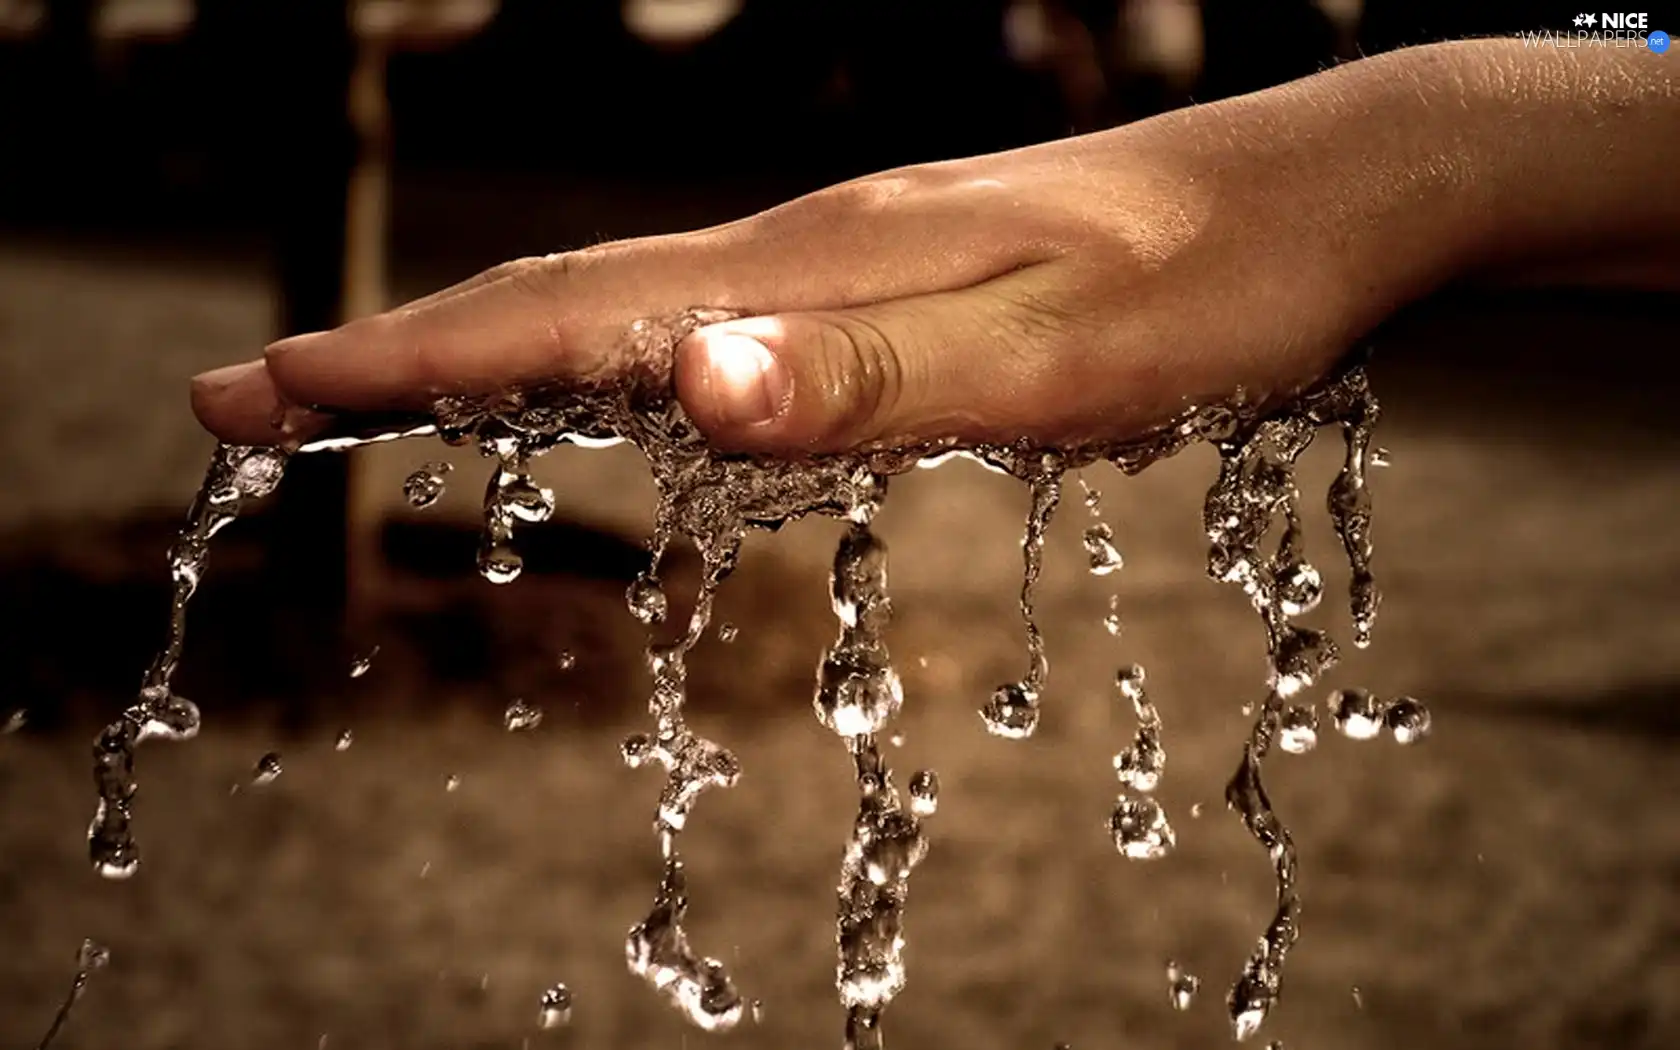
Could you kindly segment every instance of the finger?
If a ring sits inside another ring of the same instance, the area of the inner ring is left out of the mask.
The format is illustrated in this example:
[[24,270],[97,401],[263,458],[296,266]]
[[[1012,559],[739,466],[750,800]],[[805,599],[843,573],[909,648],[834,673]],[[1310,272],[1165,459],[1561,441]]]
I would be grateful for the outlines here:
[[790,313],[725,322],[699,330],[678,346],[675,387],[685,408],[715,444],[744,452],[837,451],[880,442],[897,443],[952,438],[976,442],[1007,442],[1023,437],[1059,442],[1091,426],[1100,400],[1085,392],[1095,387],[1112,403],[1112,389],[1085,381],[1095,371],[1076,334],[1081,326],[1075,312],[1049,309],[1059,278],[1043,266],[967,289],[836,311]]
[[969,286],[1045,257],[1055,247],[1017,228],[1008,216],[992,227],[973,221],[974,194],[950,190],[943,175],[935,193],[909,177],[883,176],[828,190],[740,222],[687,234],[628,241],[512,264],[437,296],[337,330],[278,342],[266,356],[281,393],[293,401],[356,409],[414,407],[435,393],[540,378],[585,377],[612,370],[622,333],[632,320],[704,305],[758,314],[838,309],[869,302]]
[[214,370],[195,377],[190,387],[191,405],[202,425],[228,443],[251,445],[271,445],[306,438],[327,424],[328,417],[287,402],[282,398],[263,361],[250,361]]

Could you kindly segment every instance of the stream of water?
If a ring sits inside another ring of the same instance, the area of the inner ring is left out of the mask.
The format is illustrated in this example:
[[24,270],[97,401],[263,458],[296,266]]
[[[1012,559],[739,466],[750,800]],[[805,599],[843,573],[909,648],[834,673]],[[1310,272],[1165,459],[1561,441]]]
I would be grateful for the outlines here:
[[[1371,505],[1367,479],[1378,408],[1357,360],[1280,410],[1263,411],[1239,396],[1225,404],[1187,409],[1178,420],[1136,441],[1058,449],[943,443],[789,461],[724,455],[712,451],[670,392],[672,349],[687,333],[727,315],[696,309],[673,318],[639,322],[627,333],[625,368],[612,382],[439,399],[428,418],[358,422],[292,449],[220,445],[169,557],[173,594],[165,643],[143,680],[139,695],[93,746],[98,803],[88,834],[91,863],[106,878],[129,878],[142,862],[134,833],[136,747],[147,740],[187,740],[199,731],[200,709],[170,688],[183,651],[188,605],[206,570],[212,536],[279,484],[290,455],[348,450],[370,442],[434,436],[453,446],[474,446],[491,462],[477,570],[493,584],[511,584],[523,571],[515,531],[553,516],[555,497],[530,476],[531,461],[561,444],[596,447],[628,440],[646,456],[658,494],[649,566],[626,591],[627,610],[647,628],[648,726],[621,743],[624,763],[663,772],[651,828],[663,869],[650,909],[625,937],[627,966],[696,1026],[718,1032],[757,1013],[721,962],[692,947],[684,923],[691,896],[680,841],[702,794],[737,783],[741,763],[728,748],[695,732],[684,719],[688,656],[711,625],[714,595],[733,572],[745,534],[815,513],[846,521],[829,581],[838,634],[819,659],[813,702],[816,718],[839,737],[858,787],[858,813],[842,855],[837,885],[836,986],[850,1049],[882,1047],[884,1011],[905,986],[906,907],[911,875],[930,848],[924,822],[939,806],[938,774],[916,770],[901,791],[879,745],[906,699],[888,652],[887,547],[871,526],[894,476],[962,454],[1022,480],[1028,491],[1020,601],[1028,657],[1022,678],[999,685],[979,709],[985,731],[1011,740],[1033,736],[1051,670],[1033,604],[1047,533],[1070,473],[1105,460],[1130,476],[1195,443],[1212,443],[1221,465],[1203,506],[1211,577],[1242,588],[1263,627],[1269,672],[1225,800],[1266,854],[1275,873],[1276,909],[1228,995],[1231,1030],[1238,1041],[1255,1035],[1280,996],[1285,960],[1298,935],[1301,904],[1297,848],[1267,795],[1262,774],[1273,748],[1300,754],[1317,742],[1318,714],[1302,697],[1337,661],[1338,649],[1327,633],[1292,623],[1322,599],[1322,576],[1304,556],[1296,463],[1321,430],[1339,430],[1346,455],[1327,496],[1327,508],[1349,565],[1352,644],[1368,645],[1380,598],[1371,573]],[[1113,758],[1120,787],[1106,827],[1120,856],[1146,861],[1170,854],[1178,836],[1155,793],[1166,766],[1164,724],[1139,665],[1119,663],[1114,692],[1136,719],[1135,736]],[[1429,710],[1416,700],[1341,689],[1326,701],[1333,726],[1352,739],[1388,732],[1405,744],[1429,732]],[[700,551],[703,573],[692,615],[673,628],[660,568],[667,551],[681,539]],[[1106,578],[1124,565],[1099,494],[1079,479],[1090,521],[1082,537],[1091,573]],[[432,461],[406,479],[404,493],[416,508],[434,504],[446,488],[449,466]],[[558,984],[542,995],[538,1020],[549,1028],[571,1016],[572,992]],[[1186,1008],[1202,982],[1174,963],[1168,967],[1171,1006]],[[86,963],[41,1047],[50,1045],[103,954]],[[516,700],[505,716],[510,731],[537,725],[542,709]],[[1104,624],[1117,639],[1123,631],[1116,595]],[[352,676],[366,671],[371,652],[351,666]]]

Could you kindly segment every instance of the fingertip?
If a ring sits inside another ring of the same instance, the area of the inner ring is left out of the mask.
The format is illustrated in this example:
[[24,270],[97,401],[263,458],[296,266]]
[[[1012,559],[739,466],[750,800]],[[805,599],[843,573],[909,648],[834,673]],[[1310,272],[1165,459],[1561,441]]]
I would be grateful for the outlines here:
[[252,445],[274,444],[285,440],[288,435],[281,425],[286,407],[263,360],[254,360],[213,370],[194,377],[190,385],[190,400],[194,414],[205,428],[224,442]]
[[752,448],[776,445],[779,425],[786,418],[792,395],[792,375],[777,348],[782,327],[774,318],[758,318],[711,325],[692,333],[677,346],[674,364],[674,379],[677,395],[690,415],[715,442],[726,447]]

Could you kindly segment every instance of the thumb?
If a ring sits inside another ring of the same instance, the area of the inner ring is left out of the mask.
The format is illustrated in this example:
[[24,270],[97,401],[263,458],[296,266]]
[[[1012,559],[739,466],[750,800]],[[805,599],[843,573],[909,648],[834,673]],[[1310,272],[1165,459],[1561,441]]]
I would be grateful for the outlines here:
[[726,321],[694,332],[676,349],[676,392],[688,413],[715,444],[737,452],[835,452],[882,441],[903,442],[949,438],[977,441],[1010,440],[1055,424],[1032,407],[1057,404],[1048,387],[1055,377],[1057,326],[1025,323],[1020,305],[992,290],[972,288],[835,311],[791,313]]

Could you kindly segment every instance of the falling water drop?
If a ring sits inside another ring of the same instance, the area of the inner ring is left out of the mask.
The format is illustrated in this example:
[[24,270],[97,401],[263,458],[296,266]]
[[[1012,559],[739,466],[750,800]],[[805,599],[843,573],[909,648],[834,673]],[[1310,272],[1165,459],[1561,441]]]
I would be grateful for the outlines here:
[[668,615],[668,600],[657,578],[647,574],[642,574],[627,589],[626,599],[631,612],[641,622],[648,625],[656,625],[662,623]]
[[503,720],[505,728],[510,732],[517,732],[533,730],[541,724],[544,714],[542,709],[528,703],[522,699],[515,699],[505,708]]
[[404,481],[403,492],[409,504],[416,509],[422,509],[433,505],[444,493],[446,486],[445,477],[453,467],[449,462],[433,461],[425,464],[410,474]]
[[478,556],[478,567],[481,577],[494,584],[503,585],[513,582],[522,574],[524,565],[522,557],[504,542],[490,542],[482,546]]
[[1428,735],[1432,727],[1432,716],[1427,706],[1412,697],[1399,697],[1389,704],[1384,716],[1384,721],[1396,742],[1403,745],[1415,743]]
[[450,774],[445,779],[444,783],[445,791],[451,793],[455,792],[459,789],[461,782],[461,778],[456,774]]
[[1024,683],[1008,683],[997,688],[980,713],[988,733],[1008,739],[1022,739],[1032,736],[1038,727],[1040,711],[1037,693]]
[[280,776],[283,770],[281,755],[277,752],[268,752],[259,758],[254,767],[251,779],[251,783],[255,786],[261,786],[272,782]]
[[1374,467],[1386,467],[1391,465],[1391,455],[1389,449],[1381,446],[1377,446],[1372,449],[1369,459],[1370,465]]
[[1168,982],[1170,1003],[1174,1009],[1181,1012],[1189,1009],[1202,984],[1200,978],[1183,969],[1176,961],[1168,961],[1166,970]]
[[334,746],[336,751],[342,752],[347,750],[352,746],[354,738],[353,731],[347,728],[340,731],[335,740]]
[[1303,615],[1315,609],[1322,599],[1323,587],[1321,575],[1315,567],[1305,562],[1300,562],[1284,569],[1280,574],[1277,585],[1279,606],[1284,614],[1291,617]]
[[1116,850],[1128,859],[1139,860],[1152,860],[1164,857],[1176,847],[1176,836],[1159,802],[1151,797],[1131,797],[1122,795],[1118,798],[1110,820],[1110,829]]
[[541,997],[539,1008],[539,1026],[546,1030],[554,1029],[569,1024],[572,1013],[572,993],[564,983],[557,983],[545,991]]
[[556,665],[559,670],[563,672],[570,671],[576,666],[576,656],[571,650],[562,650],[558,655],[556,659]]
[[1334,690],[1327,699],[1327,706],[1337,731],[1349,739],[1358,740],[1369,740],[1377,736],[1384,727],[1385,705],[1369,691],[1357,689]]
[[911,798],[911,810],[918,816],[930,816],[936,812],[939,804],[939,779],[936,773],[930,770],[923,770],[912,774],[908,787]]
[[353,660],[349,669],[349,676],[354,679],[364,676],[370,670],[374,657],[378,654],[380,647],[376,644],[371,650]]
[[735,641],[738,636],[738,628],[733,623],[725,622],[718,627],[718,637],[720,641],[727,644]]
[[21,708],[15,710],[8,715],[4,723],[0,727],[0,735],[11,735],[22,729],[28,720],[26,710]]
[[1123,558],[1113,542],[1112,527],[1102,521],[1088,527],[1083,534],[1083,544],[1088,559],[1089,571],[1096,576],[1105,576],[1123,567]]
[[1280,749],[1291,754],[1304,754],[1314,749],[1318,739],[1318,715],[1314,708],[1304,705],[1289,705],[1280,713],[1277,742]]

